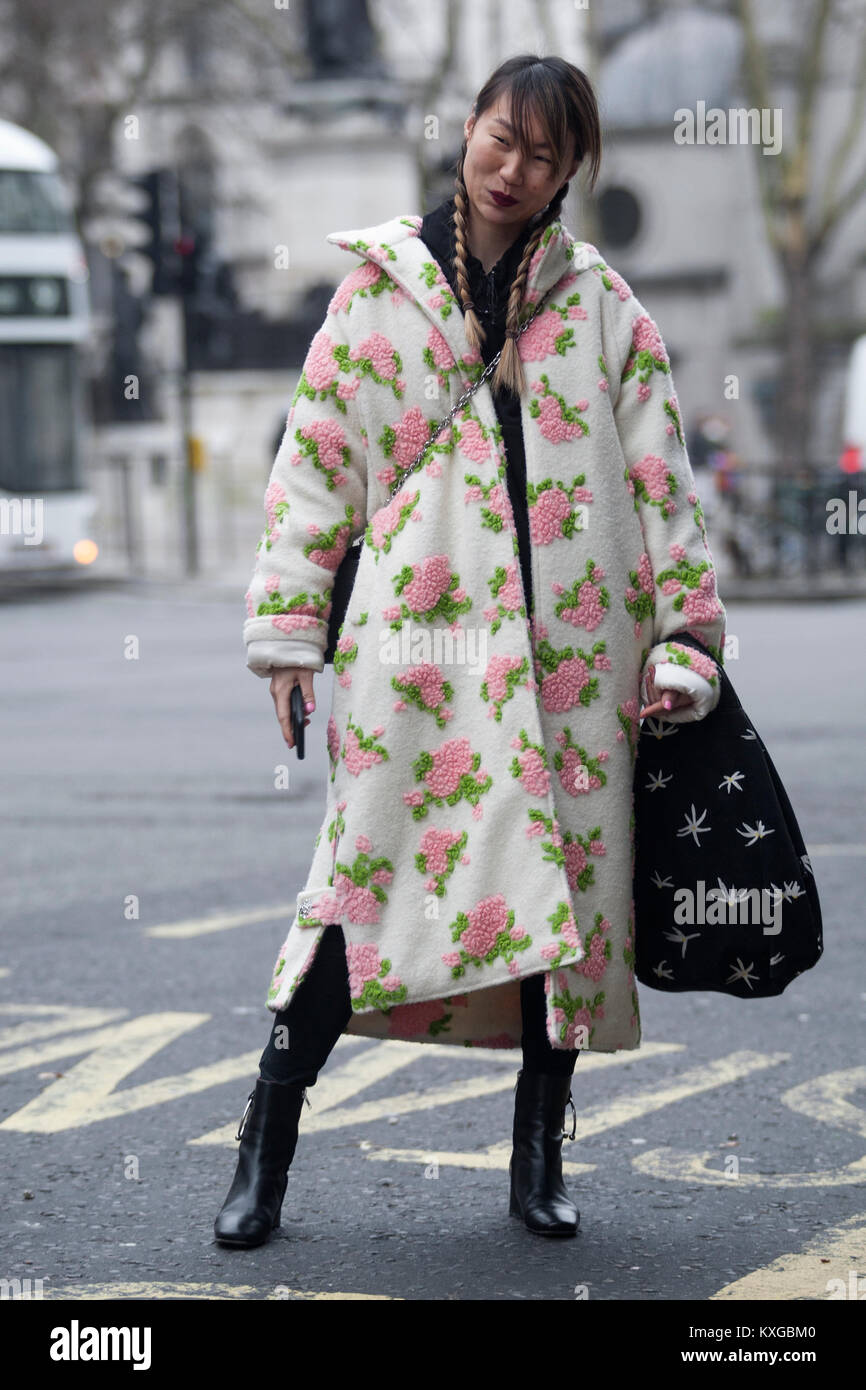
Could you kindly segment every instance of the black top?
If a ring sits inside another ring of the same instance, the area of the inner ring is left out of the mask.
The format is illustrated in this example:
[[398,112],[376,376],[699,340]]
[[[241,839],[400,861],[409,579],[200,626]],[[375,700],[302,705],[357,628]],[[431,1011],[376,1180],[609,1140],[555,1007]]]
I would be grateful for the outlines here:
[[[473,303],[487,335],[480,351],[486,366],[504,344],[508,294],[532,230],[528,225],[488,273],[474,255],[466,254],[466,267]],[[494,405],[502,430],[507,459],[506,479],[517,531],[520,564],[528,615],[532,610],[531,552],[526,489],[526,464],[522,430],[520,397],[506,390],[493,392]],[[454,258],[453,210],[454,197],[442,203],[422,219],[419,236],[435,257],[459,301]]]

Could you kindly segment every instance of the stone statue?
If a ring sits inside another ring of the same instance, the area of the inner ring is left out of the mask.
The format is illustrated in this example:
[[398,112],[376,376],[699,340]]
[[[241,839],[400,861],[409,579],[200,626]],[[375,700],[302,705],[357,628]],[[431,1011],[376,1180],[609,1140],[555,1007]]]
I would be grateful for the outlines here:
[[331,79],[343,77],[383,77],[387,75],[383,62],[377,50],[376,37],[371,24],[366,0],[306,0],[305,11],[308,51],[313,67],[313,77],[317,79]]

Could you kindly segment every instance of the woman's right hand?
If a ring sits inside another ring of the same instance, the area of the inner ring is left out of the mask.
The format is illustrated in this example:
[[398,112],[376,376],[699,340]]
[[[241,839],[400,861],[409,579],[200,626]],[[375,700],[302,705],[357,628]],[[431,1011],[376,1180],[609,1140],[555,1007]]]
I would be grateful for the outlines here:
[[[299,683],[304,700],[306,715],[312,713],[315,708],[313,685],[314,671],[303,667],[281,667],[273,669],[269,688],[275,704],[277,718],[285,740],[291,750],[295,746],[290,713],[290,697],[293,686]],[[304,728],[311,722],[307,716],[304,720]]]

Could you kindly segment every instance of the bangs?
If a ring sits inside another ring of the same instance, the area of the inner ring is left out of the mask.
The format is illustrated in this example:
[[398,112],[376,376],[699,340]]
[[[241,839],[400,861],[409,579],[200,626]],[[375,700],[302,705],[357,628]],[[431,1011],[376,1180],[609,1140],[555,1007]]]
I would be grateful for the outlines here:
[[510,84],[505,84],[500,95],[510,96],[511,104],[510,120],[515,129],[515,140],[522,154],[528,159],[533,155],[534,149],[530,122],[534,116],[542,133],[542,139],[549,142],[551,156],[557,169],[561,167],[569,155],[570,136],[564,94],[556,78],[540,63],[527,68],[513,76]]

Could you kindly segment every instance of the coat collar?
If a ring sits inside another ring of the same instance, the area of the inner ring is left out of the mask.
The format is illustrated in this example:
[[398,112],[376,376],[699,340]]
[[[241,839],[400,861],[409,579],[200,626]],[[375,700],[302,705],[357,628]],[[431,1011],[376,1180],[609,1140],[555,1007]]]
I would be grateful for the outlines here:
[[[419,214],[402,214],[379,224],[329,233],[326,241],[383,267],[387,273],[421,309],[445,338],[457,361],[471,362],[479,359],[468,347],[463,326],[463,315],[459,310],[444,317],[440,314],[441,289],[450,286],[438,265],[437,283],[431,284],[428,270],[432,253],[419,236],[422,218]],[[597,249],[589,243],[576,241],[562,222],[557,220],[548,227],[530,265],[527,281],[527,300],[533,304],[562,280],[567,285],[583,271],[606,264]]]

